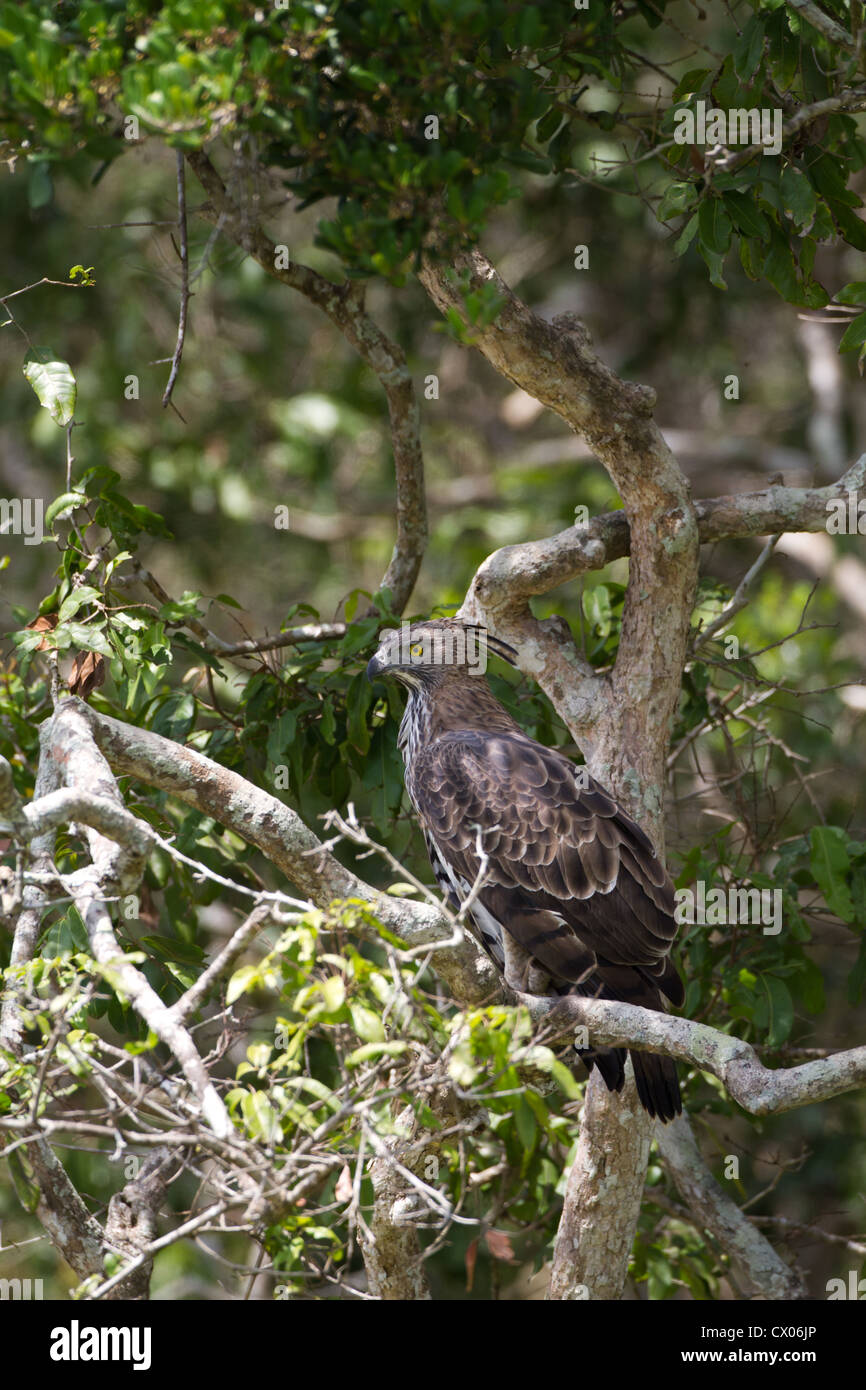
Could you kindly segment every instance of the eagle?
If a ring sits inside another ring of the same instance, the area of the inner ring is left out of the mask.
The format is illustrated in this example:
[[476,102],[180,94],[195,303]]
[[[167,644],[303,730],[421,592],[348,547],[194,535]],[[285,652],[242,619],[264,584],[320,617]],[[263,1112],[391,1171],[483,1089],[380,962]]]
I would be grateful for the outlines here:
[[[368,679],[394,678],[409,691],[397,741],[404,760],[407,793],[421,826],[437,884],[454,911],[472,897],[466,921],[511,988],[520,993],[563,996],[572,993],[665,1011],[664,997],[677,1007],[684,1002],[684,986],[668,955],[676,933],[673,886],[649,838],[595,779],[557,750],[531,739],[494,695],[484,675],[488,650],[515,665],[516,651],[482,628],[453,619],[435,619],[384,630],[366,671]],[[630,1050],[639,1099],[649,1115],[670,1122],[682,1109],[676,1066],[670,1057]],[[618,1093],[624,1085],[626,1050],[621,1048],[591,1048],[578,1051],[588,1070],[596,1065],[609,1089]]]

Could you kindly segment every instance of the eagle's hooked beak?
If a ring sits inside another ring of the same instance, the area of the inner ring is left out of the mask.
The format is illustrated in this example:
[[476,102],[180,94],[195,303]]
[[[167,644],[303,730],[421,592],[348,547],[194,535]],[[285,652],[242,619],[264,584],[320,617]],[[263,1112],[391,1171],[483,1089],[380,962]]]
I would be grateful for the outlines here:
[[366,676],[369,681],[375,681],[380,674],[385,668],[385,664],[378,651],[370,660],[366,668]]

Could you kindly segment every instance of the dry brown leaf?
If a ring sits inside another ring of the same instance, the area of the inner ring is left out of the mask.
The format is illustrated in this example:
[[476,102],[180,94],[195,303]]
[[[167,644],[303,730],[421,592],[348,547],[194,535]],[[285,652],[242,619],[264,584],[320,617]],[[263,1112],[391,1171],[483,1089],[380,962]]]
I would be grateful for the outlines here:
[[492,1257],[500,1261],[511,1263],[517,1263],[510,1236],[506,1233],[490,1229],[485,1236],[486,1243]]
[[[56,613],[39,616],[26,625],[26,629],[38,632],[48,632],[53,630],[57,626],[58,616]],[[43,639],[34,650],[40,651],[51,649],[50,644]]]
[[72,694],[85,698],[94,689],[103,685],[105,678],[105,660],[100,654],[92,652],[79,652],[75,658],[68,682],[69,689]]
[[353,1184],[350,1170],[347,1164],[342,1169],[335,1188],[335,1197],[338,1202],[347,1202],[353,1197]]

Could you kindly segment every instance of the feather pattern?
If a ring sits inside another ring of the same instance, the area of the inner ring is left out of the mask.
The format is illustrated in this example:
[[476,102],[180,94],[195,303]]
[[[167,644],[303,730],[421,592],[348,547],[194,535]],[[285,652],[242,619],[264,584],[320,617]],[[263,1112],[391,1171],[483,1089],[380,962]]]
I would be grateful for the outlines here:
[[[663,995],[676,1006],[684,1001],[683,985],[668,956],[675,934],[673,886],[648,837],[600,784],[558,751],[533,741],[494,697],[484,677],[459,660],[434,660],[433,634],[442,639],[460,626],[453,619],[414,624],[398,648],[394,634],[386,634],[368,667],[368,676],[393,675],[410,689],[400,733],[408,794],[422,827],[437,882],[453,909],[458,909],[481,874],[484,879],[471,913],[478,938],[513,987],[531,992],[578,993],[664,1010]],[[671,1058],[631,1051],[639,1097],[646,1111],[666,1121],[681,1111],[676,1068]],[[599,1049],[580,1054],[589,1066],[597,1064],[610,1090],[623,1085],[625,1050]]]

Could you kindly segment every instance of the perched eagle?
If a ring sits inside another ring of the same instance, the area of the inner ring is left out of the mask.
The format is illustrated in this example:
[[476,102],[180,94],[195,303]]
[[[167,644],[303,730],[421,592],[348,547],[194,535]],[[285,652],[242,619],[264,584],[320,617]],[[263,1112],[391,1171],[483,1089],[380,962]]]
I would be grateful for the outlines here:
[[[562,754],[531,739],[493,695],[483,674],[487,649],[513,663],[516,652],[481,629],[446,619],[415,623],[381,633],[379,647],[367,666],[367,678],[393,677],[408,688],[409,696],[399,733],[408,794],[421,824],[437,881],[454,911],[466,900],[484,868],[482,885],[470,909],[473,930],[512,988],[533,994],[578,994],[629,1003],[664,1012],[663,994],[676,1006],[684,1002],[683,984],[667,955],[675,935],[673,887],[646,834],[621,809],[609,793]],[[630,1051],[641,1104],[649,1114],[667,1122],[682,1110],[675,1061],[660,1055]],[[579,1054],[589,1069],[596,1064],[610,1090],[620,1091],[624,1081],[625,1049],[587,1049]]]

